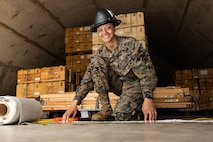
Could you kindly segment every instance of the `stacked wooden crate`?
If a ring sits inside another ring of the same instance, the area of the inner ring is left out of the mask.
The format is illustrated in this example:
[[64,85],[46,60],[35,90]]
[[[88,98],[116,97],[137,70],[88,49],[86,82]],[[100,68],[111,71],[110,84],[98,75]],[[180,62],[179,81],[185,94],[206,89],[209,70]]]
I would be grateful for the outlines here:
[[41,74],[41,69],[39,68],[34,68],[36,69],[31,69],[23,70],[25,69],[18,70],[17,75],[17,81],[16,92],[16,96],[19,97],[34,98],[39,97],[40,93],[42,90],[40,85],[41,77],[40,72]]
[[142,12],[136,12],[134,13],[120,14],[116,17],[122,21],[121,24],[116,27],[116,34],[119,36],[131,36],[136,38],[141,44],[142,42],[143,47],[147,49],[147,47],[148,47],[146,38],[145,33],[145,26],[144,13]]
[[204,110],[213,109],[213,68],[201,68],[203,69],[198,69],[199,86],[200,91],[200,95],[199,104],[200,110]]
[[[67,55],[66,58],[66,67],[71,70],[72,75],[71,77],[74,82],[72,82],[74,86],[76,86],[80,84],[80,81],[83,76],[90,61],[90,57],[92,52],[92,37],[91,26],[84,26],[80,27],[66,28],[65,33],[65,51]],[[77,88],[75,88],[71,91],[73,91]]]
[[171,87],[156,87],[153,93],[153,100],[157,108],[163,108],[180,109],[192,109],[194,107],[194,103],[193,103],[191,94],[190,93],[189,88]]
[[23,70],[25,69],[18,70],[17,77],[16,96],[18,97],[31,98],[36,98],[40,97],[41,94],[49,94],[53,93],[58,94],[63,93],[70,90],[70,86],[71,87],[68,78],[69,80],[69,70],[64,66],[53,66],[51,67],[45,67],[41,68],[29,69]]
[[192,97],[192,101],[194,102],[193,108],[190,110],[199,110],[198,102],[199,96],[199,87],[198,74],[197,69],[191,69],[187,70],[179,70],[175,72],[175,82],[176,86],[185,88],[189,88],[190,89],[190,93]]
[[200,110],[213,109],[213,69],[211,68],[204,68],[202,69],[194,69],[180,70],[176,71],[176,79],[175,77],[176,86],[185,87],[191,88],[190,89],[190,93],[192,94],[194,103],[196,107],[194,110]]
[[[148,48],[147,43],[147,39],[145,35],[144,13],[142,12],[134,12],[136,13],[132,13],[122,14],[116,15],[117,19],[119,19],[122,21],[120,25],[116,26],[116,35],[121,36],[130,36],[134,37],[141,43],[146,50]],[[92,35],[93,46],[92,50],[93,54],[100,48],[103,43],[103,42],[98,35],[98,33],[97,32],[93,32]]]

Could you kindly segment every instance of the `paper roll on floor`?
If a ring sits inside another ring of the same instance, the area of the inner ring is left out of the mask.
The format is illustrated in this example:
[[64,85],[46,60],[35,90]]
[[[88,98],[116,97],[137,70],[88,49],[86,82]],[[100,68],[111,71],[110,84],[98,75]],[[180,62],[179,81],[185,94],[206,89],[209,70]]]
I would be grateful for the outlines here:
[[13,96],[0,96],[0,125],[7,124],[20,124],[23,122],[31,122],[41,118],[43,112],[42,109],[40,102],[37,101],[32,99],[24,98],[20,98]]

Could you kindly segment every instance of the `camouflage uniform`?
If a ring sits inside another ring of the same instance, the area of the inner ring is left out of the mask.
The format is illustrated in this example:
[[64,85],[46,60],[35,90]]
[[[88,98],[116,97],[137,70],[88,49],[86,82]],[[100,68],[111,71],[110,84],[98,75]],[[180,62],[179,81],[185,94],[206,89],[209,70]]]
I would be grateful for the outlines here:
[[81,81],[81,85],[77,88],[75,98],[80,103],[91,89],[95,88],[97,93],[107,93],[110,91],[121,97],[120,98],[114,108],[114,115],[116,120],[130,120],[132,115],[137,111],[141,110],[143,98],[152,98],[152,93],[157,83],[157,79],[154,67],[150,58],[149,54],[135,38],[129,37],[122,37],[116,36],[117,46],[112,53],[104,44],[91,59],[91,61],[83,78]]

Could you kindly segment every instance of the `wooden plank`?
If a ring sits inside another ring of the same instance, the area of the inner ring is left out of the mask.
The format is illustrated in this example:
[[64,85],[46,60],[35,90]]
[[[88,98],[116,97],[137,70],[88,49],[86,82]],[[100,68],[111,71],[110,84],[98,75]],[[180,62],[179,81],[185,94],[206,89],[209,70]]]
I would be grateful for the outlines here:
[[171,102],[169,103],[176,102],[187,102],[192,101],[192,97],[190,96],[186,96],[188,97],[184,97],[178,98],[180,97],[168,98],[155,98],[152,100],[156,103],[162,103],[165,102],[163,103]]
[[190,102],[180,102],[182,103],[178,102],[180,103],[155,103],[157,109],[158,108],[191,108],[193,104]]
[[[42,106],[42,110],[44,111],[48,111],[61,110],[67,110],[68,109],[70,105],[56,105],[58,106],[54,105],[56,106]],[[81,109],[81,106],[79,105],[76,107],[79,109]]]
[[69,97],[71,98],[65,97],[61,98],[42,98],[41,101],[50,102],[58,102],[56,101],[65,102],[70,101],[74,98]]
[[40,97],[43,98],[58,98],[65,97],[63,98],[68,97],[74,97],[76,93],[77,92],[64,92],[66,93],[56,94],[41,94]]

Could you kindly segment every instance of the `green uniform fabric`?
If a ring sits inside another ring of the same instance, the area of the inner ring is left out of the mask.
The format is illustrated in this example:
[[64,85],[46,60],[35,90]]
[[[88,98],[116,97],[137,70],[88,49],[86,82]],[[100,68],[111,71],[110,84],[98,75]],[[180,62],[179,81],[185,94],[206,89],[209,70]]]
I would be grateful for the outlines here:
[[152,95],[153,91],[157,84],[157,78],[154,66],[149,55],[148,51],[143,48],[141,43],[138,42],[135,38],[131,37],[124,37],[116,36],[117,45],[113,52],[111,51],[104,45],[98,50],[96,54],[91,57],[91,62],[88,66],[87,70],[82,80],[81,81],[81,85],[77,87],[76,94],[73,100],[78,100],[80,104],[86,96],[90,90],[95,89],[97,93],[107,94],[110,91],[114,93],[120,97],[114,109],[114,115],[117,120],[129,120],[132,114],[134,114],[137,109],[141,109],[143,98],[152,98],[153,94]]

